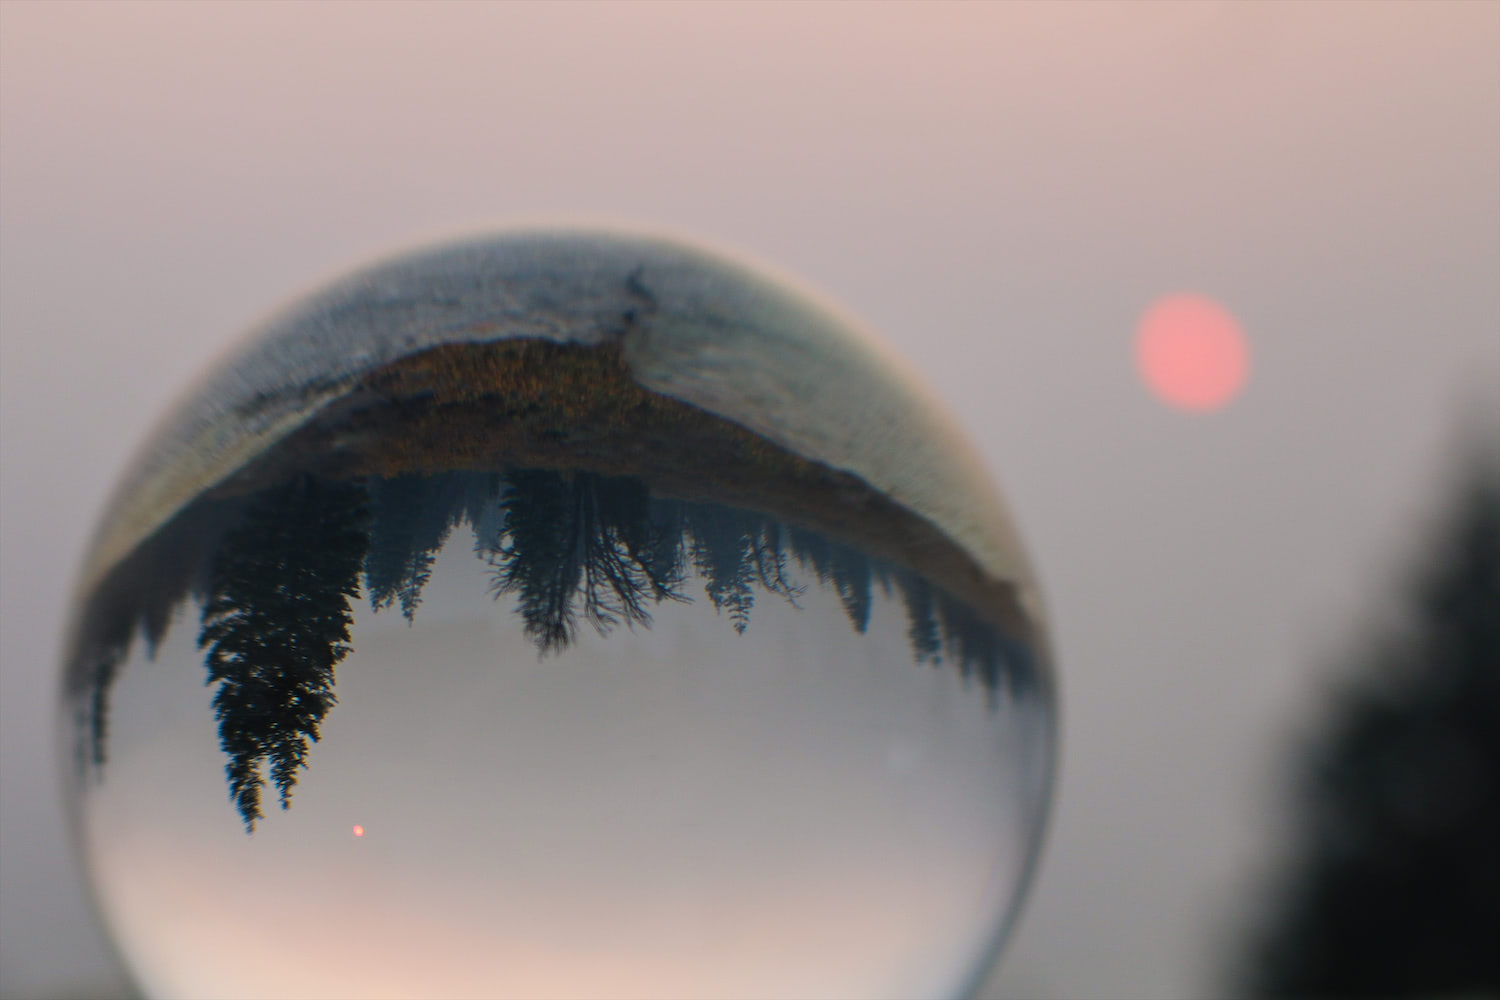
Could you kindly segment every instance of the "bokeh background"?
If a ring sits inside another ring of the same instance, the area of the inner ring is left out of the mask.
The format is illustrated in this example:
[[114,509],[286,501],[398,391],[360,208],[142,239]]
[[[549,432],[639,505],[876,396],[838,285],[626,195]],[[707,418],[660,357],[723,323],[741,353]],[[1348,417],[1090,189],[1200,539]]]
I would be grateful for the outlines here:
[[[129,990],[90,917],[61,822],[50,728],[55,665],[72,577],[109,489],[154,418],[246,326],[315,281],[404,244],[522,220],[601,221],[675,231],[746,253],[799,276],[884,332],[968,427],[1013,504],[1049,595],[1063,675],[1064,755],[1052,830],[1032,899],[989,992],[993,997],[1183,997],[1221,994],[1287,847],[1287,756],[1323,717],[1346,650],[1392,611],[1406,566],[1419,557],[1466,449],[1500,422],[1500,3],[454,5],[9,3],[0,3],[0,986],[4,998],[123,997]],[[1241,396],[1217,412],[1187,415],[1154,400],[1132,367],[1134,324],[1155,299],[1181,290],[1211,296],[1237,317],[1250,341],[1252,375]]]

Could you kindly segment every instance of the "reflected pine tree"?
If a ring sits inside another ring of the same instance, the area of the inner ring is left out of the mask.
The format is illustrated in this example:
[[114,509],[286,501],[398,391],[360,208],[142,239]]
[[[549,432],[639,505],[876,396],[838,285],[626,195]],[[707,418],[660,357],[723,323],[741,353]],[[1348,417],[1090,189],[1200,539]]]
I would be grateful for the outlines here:
[[421,590],[429,580],[434,554],[449,534],[452,524],[448,517],[432,518],[433,505],[424,503],[428,493],[425,477],[413,475],[376,481],[371,487],[372,531],[364,566],[365,588],[372,609],[378,611],[398,601],[403,615],[410,623],[420,602]]
[[243,522],[225,536],[213,560],[209,593],[203,607],[199,646],[205,650],[209,684],[218,684],[213,700],[232,801],[250,832],[261,817],[262,761],[267,763],[283,809],[287,807],[299,771],[307,766],[308,745],[319,738],[319,725],[334,701],[335,666],[350,650],[351,601],[359,597],[359,577],[368,549],[366,489],[360,483],[326,483],[308,476],[261,494],[246,512]]
[[96,769],[102,768],[107,759],[109,700],[115,676],[124,658],[125,644],[109,646],[98,655],[93,664],[93,675],[90,679],[90,696],[83,714],[88,733],[88,762]]
[[505,536],[491,556],[496,571],[492,586],[496,595],[515,594],[527,633],[543,654],[562,650],[574,641],[580,615],[602,634],[621,623],[650,625],[647,602],[679,598],[680,569],[676,551],[659,537],[650,515],[650,496],[640,480],[581,473],[567,475],[547,470],[522,470],[511,475],[499,502],[504,514]]
[[902,598],[909,620],[908,639],[918,662],[936,662],[940,659],[941,641],[937,619],[934,589],[924,580],[913,573],[901,573],[898,577]]
[[861,634],[868,628],[872,590],[872,576],[879,563],[860,552],[838,544],[814,532],[793,528],[789,533],[793,552],[802,564],[811,567],[819,582],[832,586],[838,595],[852,626]]
[[705,581],[705,592],[715,609],[728,616],[735,631],[742,634],[748,626],[756,585],[794,604],[802,589],[788,581],[786,554],[782,545],[782,532],[778,523],[768,517],[738,508],[702,503],[677,503],[677,520],[682,526],[682,535],[691,551],[694,565]]
[[1002,679],[1002,671],[1007,661],[1019,655],[1020,649],[990,623],[981,618],[967,604],[946,597],[937,603],[943,634],[943,647],[966,680],[977,678],[987,692],[993,696]]
[[494,476],[472,473],[451,473],[436,476],[410,475],[374,480],[369,487],[372,518],[369,550],[364,565],[365,586],[372,609],[378,611],[397,603],[410,623],[421,600],[421,592],[430,578],[433,559],[455,527],[473,518],[495,486]]

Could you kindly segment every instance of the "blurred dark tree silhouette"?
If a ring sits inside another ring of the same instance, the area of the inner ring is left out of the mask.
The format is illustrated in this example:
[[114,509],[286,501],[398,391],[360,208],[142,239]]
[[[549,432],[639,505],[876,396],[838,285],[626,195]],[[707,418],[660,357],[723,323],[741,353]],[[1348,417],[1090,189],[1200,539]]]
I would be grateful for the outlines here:
[[1468,480],[1430,557],[1408,592],[1411,622],[1368,645],[1360,668],[1336,699],[1327,730],[1302,759],[1296,785],[1300,846],[1272,919],[1256,938],[1242,981],[1248,993],[1265,996],[1500,996],[1500,466],[1483,462]]

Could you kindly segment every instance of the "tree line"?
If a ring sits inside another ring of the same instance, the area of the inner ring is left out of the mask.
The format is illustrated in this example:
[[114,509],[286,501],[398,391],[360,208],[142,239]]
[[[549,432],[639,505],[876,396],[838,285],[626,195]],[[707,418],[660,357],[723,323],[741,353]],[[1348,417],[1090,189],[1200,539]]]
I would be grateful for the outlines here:
[[977,681],[992,702],[1000,690],[1034,683],[1033,653],[964,603],[915,572],[762,513],[719,504],[654,496],[639,478],[523,468],[506,474],[463,472],[335,482],[302,475],[200,519],[206,526],[180,539],[177,562],[192,565],[146,579],[93,645],[84,714],[93,765],[105,764],[109,689],[137,631],[152,651],[168,629],[173,609],[192,593],[200,607],[198,644],[204,655],[231,799],[249,832],[264,815],[261,796],[269,781],[285,809],[325,716],[335,703],[335,668],[351,650],[352,603],[363,595],[375,612],[395,610],[414,621],[437,554],[462,524],[474,530],[476,556],[488,564],[494,597],[512,599],[529,638],[543,657],[571,646],[584,624],[605,635],[618,626],[649,627],[657,604],[693,600],[687,584],[696,575],[708,600],[738,634],[748,629],[757,600],[774,599],[796,606],[811,583],[834,590],[854,631],[867,631],[875,588],[901,597],[907,616],[907,638],[916,663],[949,664],[968,681]]

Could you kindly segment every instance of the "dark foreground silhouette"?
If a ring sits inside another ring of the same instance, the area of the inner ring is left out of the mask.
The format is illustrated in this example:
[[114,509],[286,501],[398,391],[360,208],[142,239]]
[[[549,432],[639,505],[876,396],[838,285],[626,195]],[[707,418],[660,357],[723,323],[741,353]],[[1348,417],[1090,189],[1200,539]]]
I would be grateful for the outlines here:
[[1307,749],[1296,776],[1299,851],[1243,964],[1241,989],[1251,995],[1313,997],[1500,997],[1500,471],[1491,466],[1472,476],[1430,558],[1408,591],[1409,619],[1363,649],[1363,662],[1335,699],[1324,732]]

